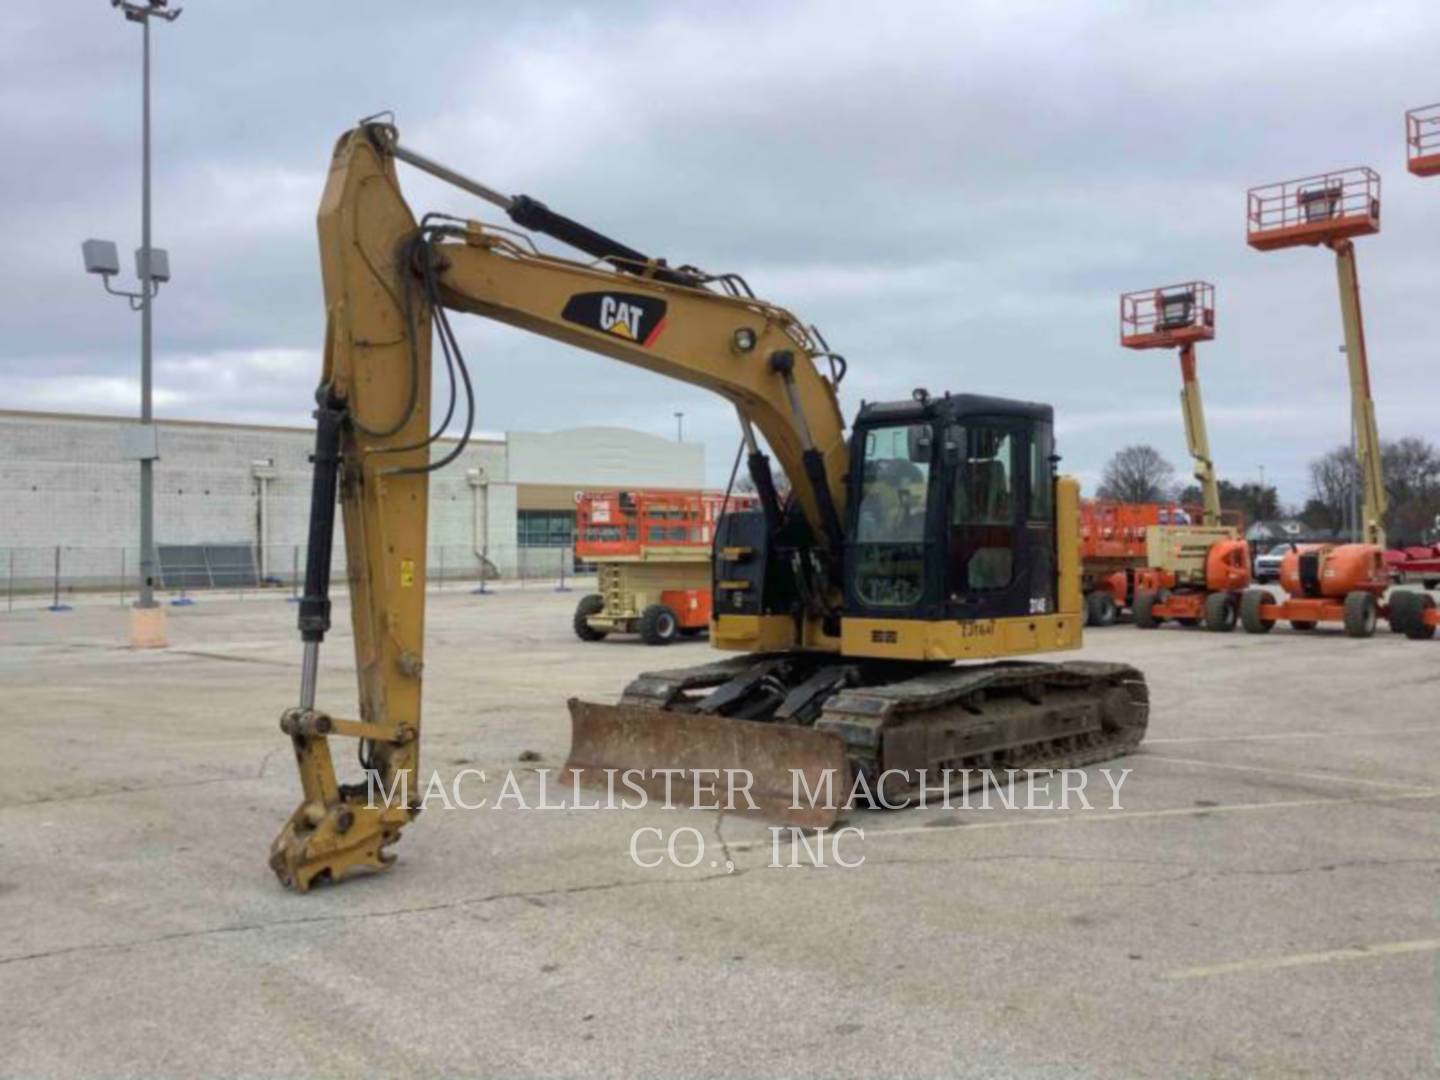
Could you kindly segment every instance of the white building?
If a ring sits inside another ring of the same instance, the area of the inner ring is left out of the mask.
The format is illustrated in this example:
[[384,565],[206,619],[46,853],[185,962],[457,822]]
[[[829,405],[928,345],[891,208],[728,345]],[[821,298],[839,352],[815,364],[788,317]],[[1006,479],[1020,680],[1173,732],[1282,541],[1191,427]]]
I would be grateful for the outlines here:
[[[559,565],[558,553],[569,548],[576,492],[586,488],[702,487],[705,479],[704,448],[622,428],[598,427],[543,433],[523,432],[473,439],[459,460],[431,476],[430,535],[432,573],[477,574],[483,556],[501,576],[512,576],[544,561]],[[58,546],[67,576],[115,577],[124,559],[132,572],[138,544],[138,465],[122,455],[122,429],[136,422],[127,418],[0,410],[0,560],[20,558],[24,579],[46,572]],[[157,546],[226,546],[255,548],[263,576],[288,579],[295,560],[302,566],[309,512],[312,430],[193,421],[158,420],[160,456],[155,468]],[[436,447],[437,456],[455,443],[448,439]]]

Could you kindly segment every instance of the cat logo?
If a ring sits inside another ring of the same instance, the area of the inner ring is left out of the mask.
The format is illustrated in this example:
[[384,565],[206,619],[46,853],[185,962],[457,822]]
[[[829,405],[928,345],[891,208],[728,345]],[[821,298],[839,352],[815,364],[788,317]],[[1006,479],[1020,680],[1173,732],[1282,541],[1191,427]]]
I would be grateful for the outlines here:
[[601,328],[622,337],[626,337],[632,340],[638,339],[641,314],[640,308],[607,295],[602,297],[600,304],[600,324]]
[[653,344],[663,329],[667,305],[663,300],[635,294],[603,292],[592,292],[572,295],[562,312],[562,319],[647,347]]

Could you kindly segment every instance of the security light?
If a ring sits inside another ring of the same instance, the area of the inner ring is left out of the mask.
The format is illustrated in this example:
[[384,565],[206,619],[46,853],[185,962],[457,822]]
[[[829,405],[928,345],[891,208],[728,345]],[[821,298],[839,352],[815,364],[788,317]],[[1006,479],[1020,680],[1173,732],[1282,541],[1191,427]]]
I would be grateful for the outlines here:
[[115,243],[107,240],[90,239],[83,242],[82,248],[86,272],[108,276],[119,273],[118,252]]
[[136,274],[143,282],[147,277],[154,282],[169,282],[168,250],[151,247],[149,251],[149,273],[146,272],[146,248],[136,248],[135,255]]

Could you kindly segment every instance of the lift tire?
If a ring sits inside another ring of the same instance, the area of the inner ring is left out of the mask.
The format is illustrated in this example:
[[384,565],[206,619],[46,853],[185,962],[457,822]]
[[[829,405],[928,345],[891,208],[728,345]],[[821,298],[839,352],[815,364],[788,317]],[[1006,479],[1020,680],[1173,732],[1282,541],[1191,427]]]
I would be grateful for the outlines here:
[[1315,630],[1318,624],[1313,620],[1295,620],[1291,619],[1290,624],[1292,630],[1303,632],[1307,632]]
[[1261,618],[1262,605],[1273,602],[1271,595],[1264,589],[1247,589],[1242,595],[1239,607],[1240,622],[1247,633],[1256,634],[1268,633],[1275,627],[1275,620]]
[[1100,627],[1113,625],[1117,619],[1118,610],[1114,598],[1107,592],[1097,592],[1089,593],[1086,599],[1086,625]]
[[1233,631],[1236,625],[1238,612],[1234,598],[1228,592],[1213,592],[1206,597],[1204,612],[1204,625],[1208,631],[1220,633],[1228,633]]
[[603,597],[598,594],[589,594],[580,599],[574,613],[572,624],[576,636],[582,641],[593,642],[603,640],[607,635],[607,631],[598,630],[588,625],[588,617],[600,613],[604,607]]
[[1378,616],[1378,605],[1373,594],[1357,590],[1346,595],[1344,603],[1344,627],[1346,635],[1354,638],[1368,638],[1375,634]]
[[675,641],[679,635],[679,621],[674,611],[668,606],[661,604],[652,604],[642,612],[639,622],[639,633],[642,640],[648,645],[664,645]]
[[1157,594],[1148,592],[1136,594],[1132,607],[1135,627],[1143,629],[1153,629],[1159,626],[1159,622],[1154,614],[1153,609],[1158,600]]
[[1392,630],[1414,640],[1428,640],[1435,636],[1437,628],[1427,622],[1426,613],[1435,607],[1435,599],[1424,592],[1392,592],[1389,604],[1389,622]]

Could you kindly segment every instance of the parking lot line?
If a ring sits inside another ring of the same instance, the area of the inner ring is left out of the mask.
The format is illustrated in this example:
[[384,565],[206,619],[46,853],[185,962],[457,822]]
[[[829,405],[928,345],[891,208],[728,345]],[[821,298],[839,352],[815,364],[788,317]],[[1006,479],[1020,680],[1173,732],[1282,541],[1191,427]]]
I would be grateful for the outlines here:
[[1272,957],[1260,957],[1212,965],[1180,969],[1164,973],[1161,978],[1174,981],[1205,978],[1247,972],[1269,970],[1421,952],[1440,951],[1440,937],[1348,947],[1337,949]]
[[[1144,811],[1078,811],[1054,815],[1031,814],[1025,817],[986,822],[967,821],[959,830],[965,833],[981,830],[1151,821],[1212,815],[1394,802],[1440,798],[1440,787],[1396,793],[1339,797],[1181,807]],[[926,824],[874,829],[864,827],[865,839],[952,835],[952,829],[936,826],[943,819],[931,818]],[[727,850],[731,852],[752,850],[769,846],[773,838],[768,835],[760,838],[727,841]],[[637,851],[642,856],[665,855],[667,850],[664,846]]]
[[1301,779],[1312,779],[1343,783],[1368,785],[1406,791],[1431,790],[1424,784],[1402,783],[1341,775],[1282,769],[1251,765],[1217,762],[1201,759],[1193,759],[1146,753],[1145,758],[1157,761],[1211,768],[1250,772]]
[[1440,735],[1440,726],[1428,725],[1386,729],[1374,729],[1355,731],[1324,731],[1278,732],[1229,735],[1213,735],[1186,737],[1147,738],[1143,746],[1195,744],[1225,742],[1251,742],[1343,738],[1347,739],[1414,734]]

